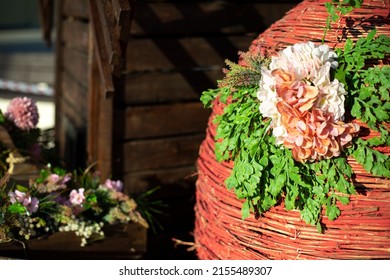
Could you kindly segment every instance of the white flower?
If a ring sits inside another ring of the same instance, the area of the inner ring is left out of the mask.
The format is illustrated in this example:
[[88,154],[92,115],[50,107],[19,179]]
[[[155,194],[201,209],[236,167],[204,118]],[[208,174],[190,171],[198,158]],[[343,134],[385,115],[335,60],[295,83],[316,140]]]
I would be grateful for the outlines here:
[[262,78],[260,82],[260,87],[258,93],[257,91],[257,96],[261,103],[260,106],[260,111],[264,117],[268,117],[274,119],[278,117],[278,112],[276,107],[276,103],[280,100],[275,90],[275,78],[271,76],[271,71],[263,67],[261,70]]
[[344,105],[345,98],[346,92],[343,84],[336,79],[335,79],[326,86],[320,88],[320,92],[321,94],[318,100],[317,107],[321,109],[322,111],[331,113],[335,122],[339,120],[343,120],[345,112]]

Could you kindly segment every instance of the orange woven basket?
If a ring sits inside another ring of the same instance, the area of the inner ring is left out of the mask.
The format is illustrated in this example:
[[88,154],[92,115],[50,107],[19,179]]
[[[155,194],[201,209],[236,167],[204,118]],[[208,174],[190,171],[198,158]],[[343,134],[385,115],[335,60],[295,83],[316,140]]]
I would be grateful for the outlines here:
[[[349,162],[357,177],[353,180],[358,193],[352,196],[348,205],[338,205],[342,216],[331,222],[326,217],[322,220],[326,229],[324,233],[318,233],[316,228],[303,222],[298,211],[286,211],[283,203],[265,212],[258,220],[252,215],[245,220],[241,219],[242,201],[238,200],[234,192],[227,190],[224,181],[230,175],[234,162],[218,162],[215,157],[214,150],[216,126],[213,122],[214,117],[223,113],[223,104],[215,102],[209,121],[206,136],[201,146],[197,163],[198,173],[196,196],[196,216],[194,233],[198,258],[203,259],[390,259],[390,180],[368,174],[354,159],[350,158]],[[287,13],[285,17],[274,24],[256,39],[250,47],[249,51],[270,54],[295,43],[309,41],[321,42],[323,29],[327,15],[323,0],[313,1],[303,2]],[[365,35],[375,27],[378,34],[390,35],[389,18],[390,1],[365,1],[362,7],[354,10],[352,14],[340,19],[327,34],[325,43],[332,47],[342,47],[345,38],[356,38]],[[364,129],[361,138],[375,137],[375,133]],[[381,147],[381,152],[390,155],[390,147]],[[388,59],[381,63],[388,64]]]

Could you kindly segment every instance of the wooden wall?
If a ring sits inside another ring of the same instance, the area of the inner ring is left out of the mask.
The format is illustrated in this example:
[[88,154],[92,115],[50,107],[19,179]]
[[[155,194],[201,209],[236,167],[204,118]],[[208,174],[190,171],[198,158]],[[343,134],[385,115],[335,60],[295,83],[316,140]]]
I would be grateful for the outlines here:
[[56,132],[61,154],[64,158],[69,168],[84,166],[87,157],[86,152],[86,146],[88,119],[88,77],[89,65],[88,61],[89,53],[89,9],[87,0],[63,0],[58,2],[57,23],[56,66]]
[[120,51],[123,62],[121,72],[113,71],[114,93],[107,95],[101,88],[102,62],[97,59],[99,50],[96,38],[96,17],[89,15],[91,0],[61,0],[58,6],[56,73],[56,133],[60,149],[69,167],[81,166],[94,161],[98,162],[103,174],[112,174],[115,179],[123,179],[128,194],[136,194],[161,185],[158,197],[168,204],[167,216],[158,218],[164,226],[164,233],[147,239],[151,249],[147,257],[154,259],[182,258],[174,254],[181,251],[172,250],[172,237],[188,239],[193,227],[193,212],[196,171],[195,164],[201,142],[204,138],[209,111],[204,109],[199,99],[203,90],[216,87],[217,81],[223,77],[222,71],[225,59],[237,61],[239,50],[246,51],[255,37],[283,15],[298,1],[249,1],[191,0],[184,1],[155,0],[108,0],[101,5],[106,7],[126,1],[130,4],[133,19],[129,33],[122,34],[127,27],[123,21],[119,37],[122,41],[128,34],[127,46]]
[[202,91],[216,86],[216,81],[222,78],[222,70],[226,58],[237,62],[237,51],[247,50],[252,40],[268,26],[283,16],[285,12],[293,6],[292,2],[275,1],[271,4],[264,1],[144,1],[136,2],[135,15],[127,48],[124,74],[125,84],[125,93],[122,103],[125,118],[122,137],[123,149],[123,174],[129,192],[137,192],[158,185],[186,183],[195,171],[195,162],[200,144],[204,137],[207,120],[210,112],[204,109],[199,100]]
[[[121,74],[115,78],[120,85],[113,94],[112,103],[108,97],[94,95],[93,85],[100,77],[93,68],[97,58],[91,49],[93,43],[89,0],[61,0],[58,6],[56,73],[56,126],[60,149],[69,167],[85,165],[87,161],[99,160],[99,150],[106,147],[108,152],[103,156],[112,163],[104,166],[105,172],[124,180],[128,193],[137,193],[159,185],[187,185],[188,181],[194,175],[199,146],[204,137],[209,111],[205,110],[199,100],[202,91],[216,86],[216,81],[221,78],[225,59],[236,61],[238,50],[247,50],[252,40],[267,27],[284,15],[298,1],[275,1],[271,4],[264,1],[158,1],[148,0],[130,1],[131,10],[134,14],[126,49],[122,56],[124,62]],[[102,125],[113,127],[105,130],[104,135],[98,131]],[[103,122],[107,115],[111,118],[109,122]]]

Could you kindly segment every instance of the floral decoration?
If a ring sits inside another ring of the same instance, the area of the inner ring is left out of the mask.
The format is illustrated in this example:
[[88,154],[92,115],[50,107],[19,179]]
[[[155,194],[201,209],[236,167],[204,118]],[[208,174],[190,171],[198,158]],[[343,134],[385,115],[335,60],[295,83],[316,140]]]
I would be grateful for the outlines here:
[[346,123],[342,122],[345,113],[344,104],[346,92],[343,84],[336,79],[331,80],[331,69],[337,69],[337,54],[325,45],[317,45],[311,42],[297,44],[288,47],[272,58],[269,68],[261,67],[261,78],[257,95],[260,102],[260,111],[263,116],[271,119],[270,126],[273,130],[277,145],[283,144],[287,148],[292,150],[294,159],[299,161],[314,160],[339,156],[342,148],[352,140],[352,136],[359,131],[359,125],[352,123]]
[[[41,142],[44,135],[40,129],[36,127],[39,118],[38,109],[34,100],[27,97],[16,97],[11,100],[5,113],[0,112],[0,127],[1,131],[0,150],[0,242],[6,242],[12,240],[24,241],[59,232],[73,232],[81,238],[81,247],[104,237],[105,228],[109,225],[135,223],[148,229],[149,224],[140,213],[146,213],[149,222],[151,218],[147,208],[148,204],[142,200],[145,208],[140,209],[135,200],[124,193],[124,186],[122,180],[102,179],[98,172],[91,172],[92,167],[88,168],[82,173],[74,171],[69,173],[60,163],[58,159],[53,160],[56,164],[49,163],[53,157],[47,157],[47,148],[50,144]],[[27,183],[20,183],[15,176],[15,166],[21,163],[29,164],[32,169],[41,171]]]
[[86,172],[82,174],[68,173],[63,169],[47,167],[41,170],[39,178],[31,179],[28,186],[16,185],[3,185],[0,194],[1,201],[0,208],[0,240],[4,241],[13,239],[20,240],[26,240],[44,235],[61,231],[70,231],[81,237],[81,246],[85,246],[89,242],[104,238],[104,227],[108,225],[134,223],[147,228],[148,224],[138,211],[135,200],[124,194],[120,188],[113,188],[112,186],[124,185],[121,181],[114,181],[107,179],[104,183],[100,183],[101,179],[98,173]]
[[[357,193],[353,182],[355,175],[347,160],[351,156],[372,175],[390,178],[390,157],[381,152],[381,147],[390,146],[389,129],[390,114],[389,109],[390,67],[384,63],[389,56],[390,37],[382,35],[376,36],[376,30],[372,30],[368,35],[354,42],[348,38],[343,48],[331,49],[328,45],[312,42],[297,43],[269,56],[260,53],[240,52],[240,64],[227,61],[228,68],[224,70],[225,76],[218,84],[218,88],[203,92],[201,100],[207,108],[222,102],[224,110],[222,114],[216,115],[215,155],[218,161],[234,161],[232,172],[225,182],[227,187],[234,190],[238,199],[242,200],[242,217],[247,219],[253,212],[256,218],[275,205],[283,203],[287,210],[299,210],[302,218],[306,223],[314,225],[322,232],[322,216],[334,221],[341,213],[338,203],[349,204],[349,195]],[[375,131],[377,136],[370,138],[360,136],[369,134],[369,130]]]

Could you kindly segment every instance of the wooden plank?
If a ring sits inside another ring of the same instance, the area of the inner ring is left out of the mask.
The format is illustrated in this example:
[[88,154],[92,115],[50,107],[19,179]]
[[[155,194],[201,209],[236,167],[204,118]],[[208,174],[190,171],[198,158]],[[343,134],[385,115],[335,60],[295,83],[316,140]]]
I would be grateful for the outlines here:
[[211,70],[205,71],[199,71],[165,72],[154,72],[146,74],[134,75],[130,75],[126,76],[125,95],[125,104],[146,104],[181,101],[199,101],[201,93],[209,88],[214,88],[217,86],[216,81],[223,77],[222,69]]
[[0,78],[5,79],[29,83],[37,83],[44,82],[50,84],[54,84],[54,53],[11,53],[9,54],[0,54]]
[[87,88],[88,84],[88,61],[87,54],[85,53],[80,52],[74,49],[66,47],[64,47],[62,52],[63,58],[63,66],[66,72],[74,78],[86,88]]
[[135,0],[113,0],[112,3],[113,10],[119,26],[119,39],[122,41],[127,42],[130,34],[130,29],[135,9]]
[[93,50],[96,55],[96,57],[100,74],[103,84],[102,84],[104,92],[107,97],[114,93],[114,87],[112,77],[112,70],[110,66],[110,54],[106,44],[106,40],[104,36],[104,26],[102,21],[104,17],[100,13],[101,11],[99,7],[100,4],[92,0],[90,0],[90,3],[92,27],[91,32],[93,32],[93,36],[95,48]]
[[193,164],[196,160],[198,153],[200,144],[204,137],[204,134],[199,134],[195,135],[169,138],[146,140],[131,141],[124,144],[124,172],[128,172],[146,170],[178,167]]
[[126,113],[126,122],[124,135],[126,140],[133,139],[138,139],[154,137],[181,135],[200,132],[204,132],[206,128],[208,118],[210,114],[209,110],[204,109],[203,105],[199,102],[194,102],[192,103],[154,105],[134,107],[127,108]]
[[165,189],[158,192],[165,197],[168,196],[168,197],[177,196],[180,188],[182,191],[189,188],[189,185],[193,185],[195,180],[196,169],[195,164],[191,164],[191,165],[175,168],[162,169],[131,172],[124,175],[124,184],[126,193],[133,194],[139,194],[148,190],[156,187],[160,186]]
[[89,5],[88,0],[62,0],[63,3],[63,7],[62,14],[71,17],[75,17],[80,18],[86,20],[89,18]]
[[70,20],[64,20],[62,24],[63,24],[63,34],[62,38],[65,45],[70,48],[74,48],[82,52],[87,53],[88,49],[88,40],[89,36],[88,27],[88,23],[82,21]]
[[[108,5],[108,3],[104,2],[96,1],[96,7],[91,3],[90,5],[95,14],[91,14],[94,21],[94,25],[95,31],[97,36],[104,38],[105,39],[101,41],[105,44],[105,48],[107,51],[109,62],[113,67],[119,64],[121,60],[121,51],[119,43],[119,36],[117,28],[117,23],[114,14],[112,10],[112,6]],[[98,26],[97,24],[97,20],[101,22]],[[98,44],[99,49],[102,45]]]
[[147,238],[147,230],[139,225],[134,223],[128,224],[114,225],[115,226],[107,225],[102,229],[105,233],[105,238],[99,241],[93,242],[83,247],[80,246],[81,238],[73,232],[58,232],[41,238],[31,239],[22,243],[14,241],[0,243],[0,250],[3,256],[8,256],[20,259],[58,259],[62,260],[71,259],[83,259],[87,260],[92,259],[99,259],[103,260],[110,259],[141,259],[146,252]]
[[57,23],[55,28],[57,37],[55,41],[55,85],[54,83],[55,91],[55,138],[60,157],[63,157],[65,148],[65,133],[63,123],[63,118],[64,114],[63,111],[62,96],[62,92],[61,88],[62,86],[63,64],[63,51],[62,36],[63,36],[61,20],[63,12],[64,1],[59,1],[56,6],[56,15]]
[[202,91],[211,88],[216,87],[216,81],[223,77],[222,68],[225,67],[225,59],[229,59],[237,62],[239,50],[247,50],[251,42],[256,36],[250,35],[240,36],[197,37],[174,39],[175,38],[157,39],[150,39],[130,40],[127,52],[127,66],[125,103],[130,104],[163,102],[182,101],[193,101],[198,100]]
[[141,39],[135,39],[129,40],[127,48],[126,59],[126,72],[151,70],[182,69],[213,65],[224,66],[225,59],[236,61],[238,57],[238,51],[246,51],[249,47],[251,43],[256,37],[256,35],[245,34],[241,36],[224,36],[202,37],[171,38]]
[[[75,106],[75,102],[73,100],[65,99],[63,100],[62,101],[62,114],[67,117],[74,127],[78,128],[82,128],[86,126],[86,121],[85,114],[82,114],[84,113],[80,111],[80,109]],[[66,133],[66,131],[63,132]]]
[[288,3],[243,3],[239,1],[178,2],[150,2],[138,1],[131,31],[132,36],[139,36],[165,34],[188,34],[208,34],[223,33],[228,34],[254,32],[258,34],[264,30],[278,19],[282,18],[287,11],[292,8],[297,1],[292,1]]
[[86,120],[86,113],[88,108],[88,104],[87,100],[88,98],[87,93],[87,89],[76,80],[67,73],[63,73],[63,77],[61,83],[62,84],[61,88],[62,92],[63,100],[70,102],[74,108],[82,117],[83,120]]
[[85,87],[80,84],[80,83],[67,73],[63,73],[60,87],[61,93],[61,105],[62,111],[71,121],[75,127],[83,127],[86,125],[87,115],[87,106],[88,108],[87,99],[87,91]]
[[50,52],[45,53],[37,52],[30,52],[26,53],[22,52],[14,52],[10,53],[0,53],[0,67],[4,67],[8,65],[22,66],[31,65],[39,67],[47,67],[53,70],[54,64],[54,54]]
[[88,79],[89,83],[88,92],[88,105],[89,103],[87,114],[88,112],[87,141],[87,159],[88,165],[94,163],[98,161],[99,149],[98,144],[96,140],[98,136],[100,124],[95,120],[99,120],[100,106],[100,101],[101,95],[100,90],[100,81],[99,77],[100,75],[98,65],[96,59],[96,55],[94,51],[95,45],[94,36],[92,28],[92,25],[89,25],[89,38],[88,63]]
[[40,71],[39,66],[38,68],[32,67],[17,67],[11,66],[5,69],[0,69],[0,76],[2,79],[15,81],[18,82],[32,83],[33,84],[43,82],[52,85],[54,84],[54,76],[53,69],[50,71]]

